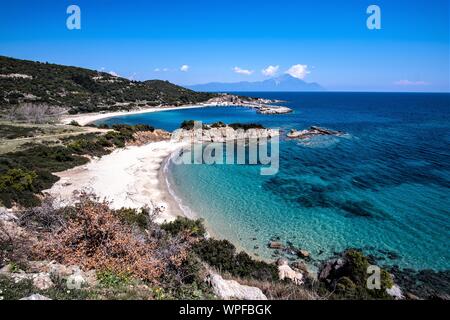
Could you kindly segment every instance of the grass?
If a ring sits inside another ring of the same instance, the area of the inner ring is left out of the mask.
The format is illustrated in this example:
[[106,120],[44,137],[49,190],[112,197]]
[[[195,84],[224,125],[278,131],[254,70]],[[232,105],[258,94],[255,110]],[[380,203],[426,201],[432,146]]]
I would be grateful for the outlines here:
[[7,153],[26,149],[33,144],[43,144],[52,146],[61,144],[60,139],[74,135],[81,134],[92,128],[86,129],[86,128],[63,125],[46,124],[34,125],[18,122],[0,121],[0,155]]

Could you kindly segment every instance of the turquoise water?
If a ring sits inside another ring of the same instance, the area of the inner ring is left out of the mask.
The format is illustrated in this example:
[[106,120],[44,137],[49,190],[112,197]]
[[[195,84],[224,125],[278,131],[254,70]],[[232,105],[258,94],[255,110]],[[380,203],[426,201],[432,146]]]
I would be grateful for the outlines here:
[[286,100],[284,104],[296,110],[293,114],[273,116],[256,114],[253,110],[240,108],[215,108],[169,111],[113,118],[103,122],[110,123],[145,123],[170,130],[176,129],[183,120],[192,119],[208,122],[258,122],[270,127],[286,130],[293,128],[302,129],[314,124],[349,133],[343,138],[330,137],[317,139],[304,143],[283,139],[280,143],[280,169],[278,175],[261,177],[258,165],[171,165],[169,180],[172,188],[184,205],[204,219],[216,235],[229,239],[245,250],[261,257],[275,259],[274,251],[267,248],[267,242],[273,237],[310,251],[315,261],[324,259],[336,252],[349,247],[358,247],[375,256],[383,263],[418,269],[450,269],[449,233],[450,229],[450,149],[450,94],[326,93],[251,93],[256,96]]

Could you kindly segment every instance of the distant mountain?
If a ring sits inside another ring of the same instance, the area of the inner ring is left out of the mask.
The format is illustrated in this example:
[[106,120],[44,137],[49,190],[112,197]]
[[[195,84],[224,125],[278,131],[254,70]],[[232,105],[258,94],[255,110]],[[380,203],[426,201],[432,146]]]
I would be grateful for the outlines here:
[[225,83],[215,82],[197,85],[187,86],[190,89],[201,92],[226,92],[241,91],[245,92],[254,91],[324,91],[323,87],[316,83],[308,83],[300,79],[293,77],[287,73],[281,76],[262,81],[254,82],[248,82],[248,81],[232,83]]
[[155,80],[140,82],[112,75],[108,73],[76,67],[22,60],[0,56],[0,109],[4,110],[23,103],[41,103],[67,108],[71,113],[110,110],[132,109],[142,106],[177,105],[204,102],[216,95],[196,92],[173,84],[167,81]]

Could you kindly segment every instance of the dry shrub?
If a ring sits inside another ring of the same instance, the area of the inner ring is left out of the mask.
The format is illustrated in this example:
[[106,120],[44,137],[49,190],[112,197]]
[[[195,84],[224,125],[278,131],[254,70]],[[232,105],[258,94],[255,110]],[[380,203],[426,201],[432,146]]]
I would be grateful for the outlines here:
[[84,269],[108,270],[120,274],[130,274],[147,281],[154,281],[162,275],[167,268],[179,265],[186,259],[189,245],[189,239],[163,240],[151,236],[151,232],[147,232],[145,236],[130,225],[122,223],[114,211],[109,208],[107,202],[99,202],[91,195],[82,193],[75,207],[75,214],[67,222],[65,227],[55,234],[48,232],[36,248],[38,254],[45,259],[52,259],[67,265],[75,264],[80,266]]
[[68,217],[70,214],[71,208],[61,208],[59,209],[55,208],[55,198],[47,194],[42,200],[40,205],[36,207],[26,208],[21,211],[19,217],[19,225],[26,228],[31,231],[35,232],[46,231],[56,232],[66,226]]
[[9,263],[12,262],[19,264],[25,264],[26,261],[31,255],[34,238],[31,237],[25,230],[20,227],[13,221],[6,221],[0,220],[0,267]]

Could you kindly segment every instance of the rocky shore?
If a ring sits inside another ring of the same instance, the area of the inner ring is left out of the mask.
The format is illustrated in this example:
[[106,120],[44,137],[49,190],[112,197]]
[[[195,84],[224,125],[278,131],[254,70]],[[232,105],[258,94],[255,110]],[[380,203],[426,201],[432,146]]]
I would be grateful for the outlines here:
[[213,142],[222,143],[228,141],[237,140],[260,139],[265,138],[265,139],[274,137],[279,135],[279,131],[277,130],[259,127],[249,128],[240,128],[237,126],[227,125],[220,123],[209,125],[205,125],[201,128],[181,128],[174,131],[171,138],[172,140],[177,142],[181,141],[190,142]]
[[311,127],[305,130],[297,131],[299,130],[293,129],[287,134],[288,139],[289,138],[294,139],[307,139],[311,138],[315,136],[341,136],[345,134],[345,133],[341,131],[337,131],[329,129],[316,126],[311,126]]
[[284,114],[293,112],[293,110],[285,106],[273,105],[282,101],[277,100],[272,100],[268,99],[258,98],[245,97],[227,94],[223,94],[218,97],[213,98],[209,100],[206,104],[212,105],[223,106],[238,106],[251,108],[256,109],[257,113],[264,114]]

